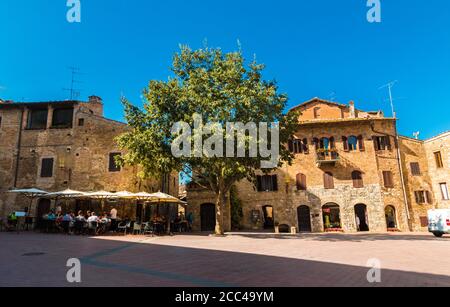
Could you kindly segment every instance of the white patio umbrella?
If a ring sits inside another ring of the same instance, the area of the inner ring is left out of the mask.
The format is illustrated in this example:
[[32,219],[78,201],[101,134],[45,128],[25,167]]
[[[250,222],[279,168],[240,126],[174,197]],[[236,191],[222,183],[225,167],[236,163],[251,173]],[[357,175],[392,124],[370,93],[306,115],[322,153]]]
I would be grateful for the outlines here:
[[141,200],[150,201],[154,200],[154,195],[146,192],[138,192],[140,193],[135,193],[133,197],[137,200]]
[[110,199],[116,199],[118,198],[116,194],[117,193],[114,193],[106,191],[100,191],[96,192],[84,193],[83,197],[91,199],[94,199],[101,200],[102,211],[103,211],[104,205],[105,200]]
[[135,198],[135,194],[128,191],[119,191],[121,192],[116,192],[115,195],[117,198],[126,199],[131,199]]
[[[158,205],[162,203],[167,204],[186,204],[186,203],[175,197],[165,193],[159,192],[156,193],[150,194],[151,196],[149,203],[159,204]],[[167,233],[170,234],[171,232],[170,225],[170,221],[168,218],[167,223]]]
[[67,189],[67,190],[56,192],[47,193],[46,197],[49,198],[64,198],[68,199],[75,198],[79,197],[84,196],[85,193],[83,192]]
[[38,197],[44,196],[48,194],[48,193],[49,192],[34,188],[30,188],[32,189],[16,189],[8,191],[10,193],[14,193],[23,195],[28,198],[30,198],[30,207],[28,211],[28,216],[30,213],[30,212],[32,205],[34,199]]
[[54,199],[56,201],[62,199],[66,200],[65,201],[65,210],[67,210],[68,200],[76,198],[78,198],[84,195],[84,192],[77,191],[69,189],[66,189],[66,190],[55,192],[48,193],[45,197],[50,199]]
[[32,189],[16,189],[8,191],[10,193],[14,193],[21,194],[27,197],[33,197],[31,198],[42,196],[48,194],[48,193],[49,192],[34,188],[30,188]]
[[186,203],[175,197],[167,194],[165,193],[160,192],[151,194],[151,198],[150,202],[159,203],[165,203],[182,204],[186,204]]

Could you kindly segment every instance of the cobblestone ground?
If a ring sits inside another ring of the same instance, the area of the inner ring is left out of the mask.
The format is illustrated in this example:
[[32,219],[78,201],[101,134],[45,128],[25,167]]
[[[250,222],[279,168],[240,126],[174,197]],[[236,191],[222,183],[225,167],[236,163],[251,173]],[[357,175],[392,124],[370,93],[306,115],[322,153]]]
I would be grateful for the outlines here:
[[[171,237],[99,237],[95,238],[27,233],[0,233],[0,286],[74,286],[66,281],[66,263],[69,258],[77,258],[82,261],[81,286],[216,286],[220,287],[259,286],[264,287],[287,286],[450,286],[450,237],[438,239],[429,234],[314,234],[276,237],[269,234],[235,234],[224,237],[210,237],[206,235],[182,235]],[[367,261],[372,258],[380,259],[382,268],[380,284],[367,283]]]

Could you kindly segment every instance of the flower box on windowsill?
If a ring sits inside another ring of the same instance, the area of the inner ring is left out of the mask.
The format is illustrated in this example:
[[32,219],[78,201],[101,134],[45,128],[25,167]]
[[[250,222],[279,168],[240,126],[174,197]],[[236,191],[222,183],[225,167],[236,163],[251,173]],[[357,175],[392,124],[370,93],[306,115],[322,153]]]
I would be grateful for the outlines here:
[[345,231],[341,228],[329,228],[324,230],[326,231],[324,232],[331,233],[342,233]]

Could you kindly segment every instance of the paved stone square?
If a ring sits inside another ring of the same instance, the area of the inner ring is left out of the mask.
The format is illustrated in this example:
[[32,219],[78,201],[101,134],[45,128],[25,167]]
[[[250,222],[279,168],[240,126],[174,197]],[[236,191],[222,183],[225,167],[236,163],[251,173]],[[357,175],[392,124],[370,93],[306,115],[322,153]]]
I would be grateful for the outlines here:
[[[82,264],[81,283],[76,286],[113,286],[120,287],[143,286],[167,286],[180,287],[189,286],[246,287],[305,286],[450,286],[450,236],[438,240],[429,234],[312,234],[293,236],[277,236],[269,234],[234,234],[223,237],[212,237],[205,235],[181,235],[170,237],[119,236],[94,238],[73,236],[26,233],[0,233],[0,286],[75,286],[66,282],[66,263],[69,258],[79,258]],[[382,282],[378,284],[369,284],[366,277],[368,272],[367,261],[372,258],[380,259],[382,267]]]

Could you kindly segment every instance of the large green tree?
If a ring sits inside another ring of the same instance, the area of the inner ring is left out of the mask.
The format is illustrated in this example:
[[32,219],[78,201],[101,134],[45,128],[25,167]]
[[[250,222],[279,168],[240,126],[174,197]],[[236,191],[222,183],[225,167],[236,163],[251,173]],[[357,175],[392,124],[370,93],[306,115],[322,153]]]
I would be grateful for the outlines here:
[[[212,122],[225,125],[229,122],[238,123],[277,123],[279,127],[279,156],[275,168],[292,161],[292,157],[285,145],[297,128],[298,116],[295,112],[284,113],[288,100],[287,95],[279,93],[276,82],[263,80],[262,73],[264,66],[254,60],[247,65],[241,51],[225,53],[220,49],[208,48],[193,50],[186,46],[182,46],[180,51],[174,55],[172,68],[173,76],[166,81],[152,80],[143,92],[144,100],[143,108],[138,107],[123,98],[126,120],[132,129],[118,138],[118,144],[127,152],[122,158],[122,164],[140,165],[143,177],[158,176],[175,171],[184,172],[191,176],[196,182],[216,192],[216,234],[224,234],[224,212],[228,194],[233,184],[244,179],[255,181],[256,173],[261,167],[261,162],[268,160],[259,154],[255,157],[247,154],[246,157],[208,157],[204,155],[174,156],[172,152],[172,145],[179,135],[172,132],[173,124],[184,121],[194,128],[194,114],[199,114],[204,124]],[[248,154],[250,148],[251,141],[261,142],[260,138],[255,139],[250,133],[234,134],[237,139],[241,138]],[[203,141],[218,133],[217,129],[200,136]],[[233,151],[237,153],[238,140]],[[274,169],[264,169],[265,173]],[[212,148],[218,150],[216,143]],[[219,130],[219,135],[226,132]]]

